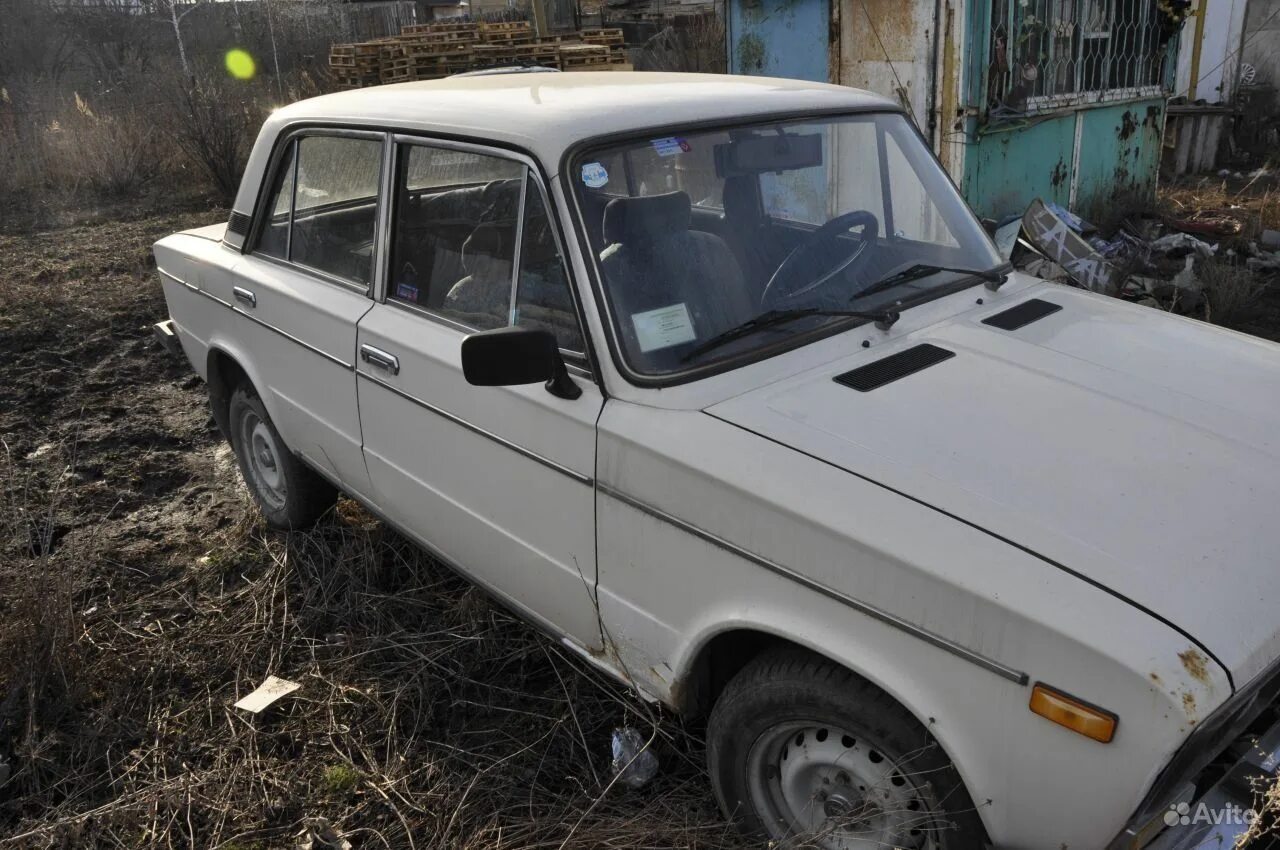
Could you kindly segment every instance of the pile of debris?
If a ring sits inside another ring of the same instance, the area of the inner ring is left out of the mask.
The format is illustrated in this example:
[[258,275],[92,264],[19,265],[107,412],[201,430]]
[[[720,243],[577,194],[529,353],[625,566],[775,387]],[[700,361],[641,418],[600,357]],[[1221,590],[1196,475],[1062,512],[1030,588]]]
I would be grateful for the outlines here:
[[1263,229],[1253,238],[1246,234],[1244,222],[1230,210],[1202,210],[1181,219],[1141,214],[1125,217],[1113,233],[1105,234],[1085,220],[1054,203],[1036,199],[1023,214],[995,224],[994,235],[1001,254],[1017,268],[1041,278],[1069,284],[1165,310],[1220,323],[1229,323],[1239,310],[1258,298],[1273,279],[1280,279],[1280,231]]
[[332,45],[330,53],[330,68],[340,86],[350,88],[415,80],[435,79],[467,71],[514,65],[548,67],[566,71],[633,70],[626,60],[626,49],[622,29],[607,28],[537,37],[528,21],[504,21],[499,22],[440,22],[403,27],[399,35],[362,43]]

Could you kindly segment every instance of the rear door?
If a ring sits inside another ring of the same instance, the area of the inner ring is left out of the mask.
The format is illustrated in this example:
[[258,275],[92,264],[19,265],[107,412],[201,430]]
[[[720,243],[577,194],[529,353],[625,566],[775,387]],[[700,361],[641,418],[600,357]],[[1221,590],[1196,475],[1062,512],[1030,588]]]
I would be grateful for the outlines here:
[[[533,618],[585,648],[601,645],[594,598],[596,573],[593,491],[596,422],[604,400],[587,367],[580,323],[544,188],[529,160],[509,152],[456,143],[397,136],[392,178],[394,207],[385,280],[374,305],[359,325],[357,374],[365,456],[378,507],[411,534]],[[571,401],[553,396],[541,386],[475,387],[466,383],[461,370],[460,347],[468,333],[512,324],[535,325],[555,332],[582,396]]]
[[383,226],[380,213],[381,176],[388,143],[385,133],[307,129],[285,137],[277,147],[246,252],[216,295],[230,305],[238,317],[234,342],[244,345],[244,352],[232,352],[252,372],[251,376],[286,444],[356,494],[370,490],[362,454],[354,369],[357,321],[369,310],[378,231]]

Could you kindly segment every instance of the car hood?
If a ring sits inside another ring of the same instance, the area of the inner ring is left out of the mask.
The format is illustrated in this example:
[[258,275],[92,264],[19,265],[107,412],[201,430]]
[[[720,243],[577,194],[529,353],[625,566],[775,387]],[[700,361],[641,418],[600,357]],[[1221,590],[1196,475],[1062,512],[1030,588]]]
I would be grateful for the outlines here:
[[[1273,603],[1280,592],[1280,345],[1074,289],[1042,284],[988,300],[998,302],[882,343],[844,359],[711,406],[707,413],[869,480],[989,532],[1127,600],[1175,627],[1222,663],[1238,688],[1280,654],[1280,620]],[[924,343],[955,355],[865,392],[837,382],[834,377]],[[1059,310],[1012,331],[982,321],[1034,297],[1058,306]],[[1196,652],[1183,655],[1194,675]]]

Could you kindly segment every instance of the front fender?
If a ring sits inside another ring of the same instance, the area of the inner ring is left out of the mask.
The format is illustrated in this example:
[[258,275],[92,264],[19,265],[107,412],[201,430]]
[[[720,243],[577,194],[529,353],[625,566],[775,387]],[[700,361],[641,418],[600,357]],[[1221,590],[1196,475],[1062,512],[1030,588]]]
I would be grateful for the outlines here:
[[[1222,671],[1211,667],[1202,680],[1190,675],[1179,654],[1189,651],[1185,637],[1129,604],[978,529],[842,471],[698,413],[638,408],[613,401],[601,419],[599,525],[600,605],[623,664],[644,686],[668,701],[677,702],[714,637],[735,629],[762,632],[799,644],[842,664],[884,689],[931,731],[962,775],[993,841],[1000,847],[1102,847],[1121,829],[1154,777],[1196,722],[1231,692]],[[1040,681],[1119,714],[1117,737],[1106,745],[1087,739],[1029,711],[1031,685]],[[957,652],[965,649],[1028,677],[1014,682]],[[870,615],[849,599],[893,615],[899,623]],[[952,651],[923,637],[920,631],[947,639]]]

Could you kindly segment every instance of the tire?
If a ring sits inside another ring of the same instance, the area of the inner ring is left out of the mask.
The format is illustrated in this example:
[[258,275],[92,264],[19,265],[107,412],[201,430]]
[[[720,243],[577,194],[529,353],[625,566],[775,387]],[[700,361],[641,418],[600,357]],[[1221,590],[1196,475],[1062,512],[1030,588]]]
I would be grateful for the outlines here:
[[813,653],[791,648],[768,651],[747,664],[728,684],[714,706],[708,724],[708,761],[714,793],[725,814],[749,834],[780,841],[805,836],[817,847],[849,849],[896,847],[918,850],[972,850],[986,846],[984,829],[962,781],[943,750],[923,726],[898,703],[867,680]]
[[228,408],[228,419],[231,441],[244,481],[269,526],[279,529],[293,529],[309,527],[336,503],[337,491],[334,487],[307,466],[289,450],[271,420],[261,400],[252,387],[242,384],[233,391]]

